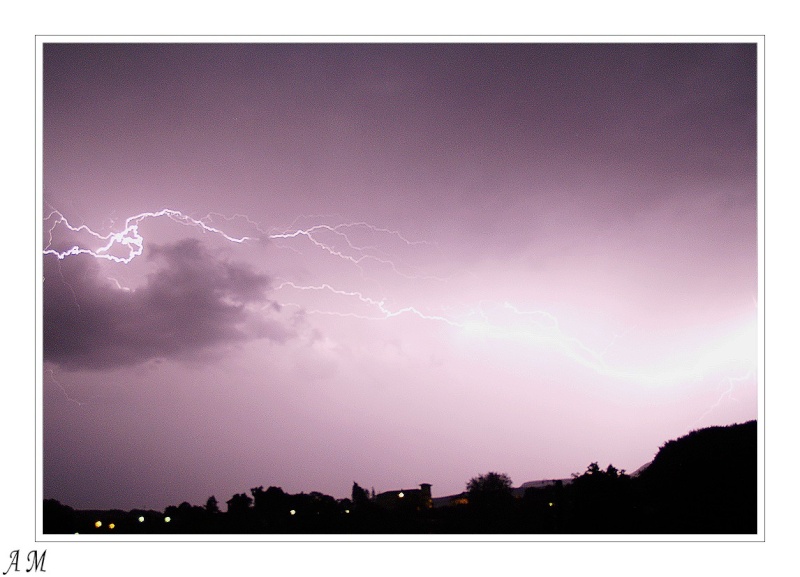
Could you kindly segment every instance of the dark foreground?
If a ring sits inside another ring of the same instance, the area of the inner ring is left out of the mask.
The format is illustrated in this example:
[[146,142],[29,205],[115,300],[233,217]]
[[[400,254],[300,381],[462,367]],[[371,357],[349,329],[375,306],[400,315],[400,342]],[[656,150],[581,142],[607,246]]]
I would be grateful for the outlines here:
[[351,499],[337,499],[320,493],[290,495],[275,487],[258,487],[227,500],[227,512],[221,512],[214,496],[202,507],[183,503],[160,512],[143,510],[77,511],[52,499],[43,501],[44,533],[89,534],[509,534],[755,534],[757,530],[757,436],[756,421],[743,424],[703,429],[664,444],[649,467],[634,477],[609,465],[605,470],[592,462],[584,473],[566,482],[556,481],[545,487],[513,489],[507,476],[493,473],[471,479],[465,492],[443,502],[424,491],[388,492],[375,497],[354,483]]

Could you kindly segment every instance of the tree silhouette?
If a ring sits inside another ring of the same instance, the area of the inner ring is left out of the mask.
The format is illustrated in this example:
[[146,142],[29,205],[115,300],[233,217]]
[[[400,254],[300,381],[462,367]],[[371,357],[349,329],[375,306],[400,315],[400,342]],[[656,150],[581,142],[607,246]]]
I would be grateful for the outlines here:
[[285,493],[280,487],[270,486],[266,491],[260,486],[251,490],[254,500],[254,508],[256,512],[260,517],[268,519],[274,524],[285,517],[292,508],[290,501],[290,496]]
[[512,482],[508,475],[495,472],[490,472],[470,479],[466,486],[471,501],[476,500],[497,500],[512,496]]
[[358,506],[367,503],[370,499],[368,491],[359,486],[355,481],[352,488],[352,501],[354,505]]
[[208,498],[205,507],[205,509],[208,514],[215,514],[220,512],[220,511],[217,499],[213,495]]
[[632,519],[633,507],[631,491],[631,480],[624,470],[619,470],[609,463],[605,471],[600,468],[597,462],[592,462],[583,475],[574,474],[570,489],[574,506],[572,521],[574,531],[585,533],[616,533],[632,530]]
[[228,513],[237,514],[241,514],[245,513],[249,510],[253,500],[251,497],[244,493],[236,494],[227,502],[228,508]]
[[510,530],[510,526],[514,523],[514,499],[512,489],[512,482],[508,475],[495,472],[491,472],[472,478],[466,485],[468,496],[470,517],[466,522],[474,533],[493,533]]

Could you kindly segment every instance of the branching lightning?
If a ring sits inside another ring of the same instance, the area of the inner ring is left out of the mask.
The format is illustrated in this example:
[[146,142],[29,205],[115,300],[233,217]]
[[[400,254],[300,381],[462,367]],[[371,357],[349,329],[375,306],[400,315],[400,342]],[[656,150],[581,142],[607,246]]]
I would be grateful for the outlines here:
[[47,367],[46,371],[50,378],[51,382],[57,386],[61,391],[66,399],[74,403],[79,406],[83,406],[87,404],[76,399],[69,395],[64,385],[57,379],[55,375],[52,367]]
[[[388,257],[371,254],[366,251],[383,252],[374,245],[362,246],[356,245],[343,230],[361,227],[376,233],[389,235],[397,238],[408,246],[433,244],[425,241],[410,241],[397,231],[379,227],[363,222],[343,223],[332,226],[325,224],[319,224],[306,228],[288,230],[281,232],[273,232],[268,235],[269,240],[294,239],[301,237],[305,237],[317,248],[331,255],[354,264],[363,272],[362,266],[365,261],[373,261],[383,265],[389,266],[394,273],[407,279],[421,279],[444,280],[443,278],[431,275],[422,275],[410,274],[399,270],[395,262]],[[341,240],[354,254],[348,254],[331,243],[324,242],[318,237],[325,232],[330,233]]]
[[733,396],[732,397],[735,384],[745,382],[752,378],[753,374],[753,371],[749,371],[745,374],[737,377],[726,377],[724,380],[727,386],[720,395],[716,402],[710,407],[696,420],[695,424],[697,425],[701,423],[703,419],[717,409],[725,399],[735,400]]
[[[103,235],[94,231],[86,225],[72,226],[59,211],[53,211],[45,217],[44,222],[51,222],[48,231],[48,241],[44,248],[44,254],[56,256],[60,260],[80,254],[86,254],[96,258],[108,260],[118,263],[127,264],[143,253],[144,239],[140,233],[139,226],[142,221],[153,218],[166,217],[173,221],[185,226],[197,227],[206,232],[217,234],[229,241],[237,243],[242,243],[248,240],[254,240],[249,237],[236,238],[228,235],[221,230],[206,224],[203,219],[194,219],[176,210],[163,209],[157,212],[146,212],[127,218],[123,230]],[[85,233],[106,244],[94,249],[74,245],[65,251],[60,251],[50,248],[53,243],[53,232],[60,225],[75,233]],[[127,256],[116,256],[109,252],[117,246],[127,251]]]
[[[556,316],[545,310],[524,310],[511,302],[500,300],[482,300],[473,306],[460,309],[441,305],[437,311],[410,303],[398,303],[386,296],[376,297],[363,290],[344,290],[331,282],[303,283],[283,278],[273,289],[282,298],[281,305],[295,307],[307,313],[385,322],[401,316],[409,316],[449,327],[468,337],[481,339],[510,341],[533,348],[550,350],[595,373],[628,382],[658,384],[699,380],[706,377],[710,369],[699,361],[683,368],[636,370],[612,365],[606,358],[609,351],[623,335],[615,334],[604,347],[597,349],[563,330]],[[144,253],[145,240],[140,226],[144,220],[164,218],[175,223],[215,235],[231,243],[242,244],[250,241],[269,240],[302,256],[302,248],[290,245],[295,241],[306,241],[313,250],[354,266],[364,275],[363,265],[368,261],[384,265],[403,279],[435,279],[441,281],[444,277],[410,274],[409,267],[399,267],[381,242],[398,242],[407,247],[435,246],[431,242],[411,240],[399,232],[364,222],[319,223],[304,227],[280,229],[266,229],[246,215],[225,216],[214,212],[202,218],[193,218],[177,210],[165,209],[154,212],[144,212],[127,218],[120,231],[104,233],[96,232],[86,225],[74,226],[57,210],[53,210],[45,217],[47,241],[43,253],[62,261],[72,256],[86,255],[125,266]],[[64,250],[54,248],[54,237],[62,227],[67,234],[83,235],[100,246],[92,247],[76,243]],[[212,224],[221,220],[231,223],[240,219],[259,234],[234,236]],[[293,301],[291,294],[327,295],[337,305],[321,307]],[[728,379],[729,388],[701,419],[715,409],[731,393],[734,381],[750,377]],[[354,231],[373,236],[375,243],[368,244],[354,240]],[[107,276],[117,289],[129,292],[135,290],[123,285],[113,276]]]
[[[127,218],[121,231],[102,234],[85,225],[73,226],[58,210],[52,210],[43,220],[49,224],[44,253],[62,260],[70,256],[84,254],[126,265],[143,253],[145,239],[138,228],[144,220],[165,217],[184,226],[195,227],[205,232],[216,234],[231,242],[237,243],[258,240],[258,237],[245,236],[235,237],[210,224],[216,216],[230,222],[240,218],[253,227],[267,239],[274,241],[294,239],[301,237],[308,239],[314,247],[340,259],[350,262],[360,268],[364,261],[371,260],[390,267],[395,273],[408,279],[444,279],[432,275],[422,276],[400,271],[393,260],[366,252],[371,251],[380,252],[376,246],[357,246],[344,231],[355,228],[364,228],[374,233],[389,235],[409,246],[434,244],[427,241],[411,241],[397,231],[378,227],[365,222],[340,223],[335,225],[317,224],[307,228],[290,229],[277,232],[267,231],[246,215],[236,214],[229,217],[215,212],[198,219],[193,218],[177,210],[164,209],[154,212],[146,212]],[[59,225],[74,233],[86,233],[102,244],[97,249],[76,245],[64,250],[52,249],[54,232]],[[342,241],[354,254],[349,254],[332,243],[320,240],[320,233],[329,232]],[[119,256],[110,253],[116,248],[127,254]]]
[[[464,328],[464,324],[442,316],[428,314],[413,306],[407,306],[392,310],[386,306],[386,299],[375,299],[364,295],[357,291],[347,291],[336,289],[328,284],[313,286],[298,285],[289,281],[285,281],[276,287],[277,290],[287,287],[302,291],[328,291],[336,295],[355,298],[362,303],[377,310],[379,314],[372,316],[360,315],[356,313],[339,313],[331,311],[325,311],[311,310],[307,312],[340,316],[350,316],[366,320],[385,320],[407,314],[426,320],[441,322],[454,327]],[[294,303],[283,303],[287,305],[301,306]]]

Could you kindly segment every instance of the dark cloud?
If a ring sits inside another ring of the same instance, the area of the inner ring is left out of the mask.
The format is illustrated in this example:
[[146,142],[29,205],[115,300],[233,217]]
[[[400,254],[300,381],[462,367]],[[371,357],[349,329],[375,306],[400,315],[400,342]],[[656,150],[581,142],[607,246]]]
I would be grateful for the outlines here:
[[266,314],[274,314],[276,305],[265,296],[272,282],[268,276],[254,271],[246,265],[216,258],[198,240],[188,239],[169,245],[156,246],[150,249],[149,258],[158,262],[159,268],[148,276],[145,285],[133,290],[122,289],[100,269],[106,265],[88,256],[73,257],[60,261],[46,256],[43,311],[44,359],[68,369],[104,369],[140,363],[151,359],[186,358],[210,352],[217,347],[250,339],[263,338],[282,342],[293,336],[293,331]]

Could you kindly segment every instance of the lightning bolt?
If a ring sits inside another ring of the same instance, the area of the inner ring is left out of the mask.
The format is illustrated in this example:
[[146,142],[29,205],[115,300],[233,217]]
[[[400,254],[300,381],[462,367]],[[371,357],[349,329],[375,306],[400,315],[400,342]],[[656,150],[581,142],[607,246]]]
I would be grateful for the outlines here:
[[87,404],[87,403],[82,402],[69,395],[65,387],[56,377],[52,367],[47,367],[46,371],[49,375],[51,382],[59,388],[66,399],[74,403],[79,406],[83,406]]
[[[52,221],[48,231],[48,241],[44,249],[44,254],[56,256],[60,260],[80,254],[84,254],[118,263],[127,264],[143,253],[144,239],[141,235],[139,229],[141,222],[147,219],[166,217],[173,221],[185,226],[197,227],[206,232],[217,234],[229,241],[239,243],[254,239],[246,236],[239,238],[230,236],[221,230],[209,225],[202,219],[194,219],[176,210],[168,209],[163,209],[156,212],[146,212],[127,218],[121,231],[108,233],[104,235],[94,231],[86,225],[74,226],[59,212],[54,210],[45,217],[45,222]],[[87,248],[75,245],[64,251],[60,251],[50,248],[53,243],[53,233],[60,224],[75,233],[85,233],[105,244],[96,249]],[[114,247],[120,247],[127,251],[127,256],[120,257],[109,253]]]
[[[44,254],[56,257],[60,261],[76,255],[86,255],[120,264],[128,264],[143,253],[145,240],[139,225],[145,220],[164,218],[181,225],[198,229],[237,244],[266,239],[300,254],[300,250],[286,244],[293,241],[304,240],[321,253],[353,265],[365,276],[364,265],[369,261],[387,266],[393,273],[406,279],[433,279],[445,282],[446,277],[414,274],[413,267],[399,267],[379,245],[359,242],[353,238],[354,233],[373,236],[376,241],[393,241],[407,247],[437,246],[427,241],[412,240],[397,231],[362,222],[319,223],[304,227],[293,226],[302,219],[309,220],[309,216],[297,217],[290,227],[282,229],[266,229],[246,215],[225,216],[219,213],[211,213],[202,218],[194,218],[176,210],[166,208],[155,212],[144,212],[127,218],[120,230],[103,234],[95,231],[86,225],[74,226],[55,208],[43,219],[48,225]],[[598,350],[564,331],[555,315],[543,310],[523,310],[508,301],[481,300],[476,305],[460,311],[443,307],[439,313],[408,303],[396,304],[386,297],[375,297],[358,290],[345,290],[329,283],[301,284],[285,278],[274,290],[281,293],[325,293],[342,303],[340,308],[311,308],[300,303],[288,301],[280,304],[294,307],[312,314],[356,318],[372,322],[385,322],[401,316],[410,316],[447,326],[469,336],[495,340],[507,340],[535,347],[549,346],[575,363],[595,373],[630,382],[660,384],[684,380],[694,381],[703,379],[707,369],[700,363],[686,369],[632,370],[612,365],[605,359],[606,354],[622,335],[615,334],[605,347]],[[62,250],[53,249],[55,233],[61,227],[74,234],[87,236],[101,246],[94,248],[78,245]],[[233,236],[213,224],[221,220],[230,223],[241,220],[259,233],[253,236]],[[131,291],[113,277],[107,277],[121,290]],[[724,398],[725,394],[701,418],[715,409]],[[734,380],[729,381],[728,395],[732,389]],[[121,257],[112,251],[123,252]]]
[[[305,238],[315,247],[335,257],[352,263],[363,272],[362,264],[369,260],[388,266],[393,272],[407,279],[445,280],[441,277],[413,274],[401,271],[392,259],[367,252],[382,252],[375,245],[359,246],[344,231],[356,228],[362,228],[377,234],[393,236],[408,246],[436,245],[427,241],[411,241],[398,231],[377,227],[365,222],[340,223],[335,225],[317,224],[307,228],[289,229],[277,232],[266,230],[246,215],[238,214],[227,216],[217,213],[210,213],[204,217],[197,219],[173,209],[166,208],[155,212],[144,212],[126,219],[122,230],[103,234],[96,232],[86,225],[74,226],[57,210],[53,209],[43,220],[49,223],[44,254],[56,256],[60,260],[73,256],[84,254],[126,265],[143,254],[144,240],[139,227],[144,220],[165,217],[181,225],[198,228],[205,232],[216,234],[231,242],[240,243],[257,240],[258,237],[245,236],[235,237],[210,224],[217,217],[229,222],[239,219],[244,220],[267,239],[275,241]],[[53,250],[53,235],[59,225],[74,233],[85,233],[102,244],[95,249],[74,245],[66,250]],[[349,253],[330,242],[326,242],[319,237],[328,232],[350,249]],[[119,257],[110,252],[116,248],[128,254]]]
[[[352,223],[343,223],[332,226],[327,224],[317,224],[307,228],[291,229],[281,232],[273,232],[268,235],[269,240],[296,239],[304,236],[312,245],[329,254],[343,260],[350,262],[364,272],[362,266],[365,261],[373,261],[388,266],[396,274],[407,279],[418,279],[445,280],[443,277],[413,274],[399,270],[394,261],[388,257],[372,254],[367,251],[384,252],[373,245],[360,246],[354,243],[344,230],[355,228],[363,228],[377,234],[383,234],[393,236],[408,246],[425,245],[436,246],[426,241],[413,241],[409,240],[397,231],[379,227],[363,222],[356,222]],[[351,252],[350,254],[339,248],[334,244],[320,239],[321,234],[326,232],[341,240]]]
[[326,292],[360,304],[375,312],[371,315],[348,311],[309,309],[297,303],[284,302],[284,306],[294,306],[309,313],[354,318],[370,321],[383,321],[403,315],[412,315],[421,319],[443,323],[471,335],[494,340],[509,340],[535,346],[548,345],[560,351],[564,356],[595,373],[631,382],[661,384],[683,379],[698,380],[702,378],[702,372],[697,368],[651,374],[612,367],[604,361],[603,355],[611,345],[601,352],[594,350],[578,339],[565,334],[561,329],[555,316],[545,311],[523,311],[507,301],[501,307],[518,316],[533,318],[532,326],[511,327],[491,320],[487,308],[494,303],[483,301],[476,307],[459,317],[453,317],[431,314],[415,306],[389,307],[385,298],[378,299],[367,296],[360,292],[338,289],[326,283],[318,285],[299,285],[291,281],[283,281],[275,290],[289,288],[301,291]]
[[749,371],[745,374],[738,377],[726,377],[723,382],[727,382],[727,387],[720,395],[716,402],[710,407],[695,421],[695,425],[699,425],[703,420],[706,417],[719,407],[725,399],[732,400],[736,400],[733,396],[734,384],[744,382],[752,378],[753,374],[753,371]]
[[105,277],[109,280],[112,281],[118,290],[121,290],[127,292],[132,292],[132,289],[129,287],[121,285],[121,284],[118,279],[108,276],[110,277]]
[[[463,328],[464,325],[446,317],[428,314],[413,306],[407,306],[392,310],[386,306],[386,299],[375,299],[364,295],[360,292],[337,289],[326,283],[316,286],[298,285],[290,281],[285,281],[276,287],[277,290],[287,287],[302,291],[327,291],[335,295],[356,298],[359,302],[379,311],[376,316],[361,315],[356,313],[341,313],[317,310],[307,310],[307,312],[318,314],[327,314],[337,316],[346,316],[368,320],[385,320],[403,315],[409,314],[425,320],[438,321],[456,327]],[[283,303],[287,306],[296,306],[303,309],[298,303]]]

